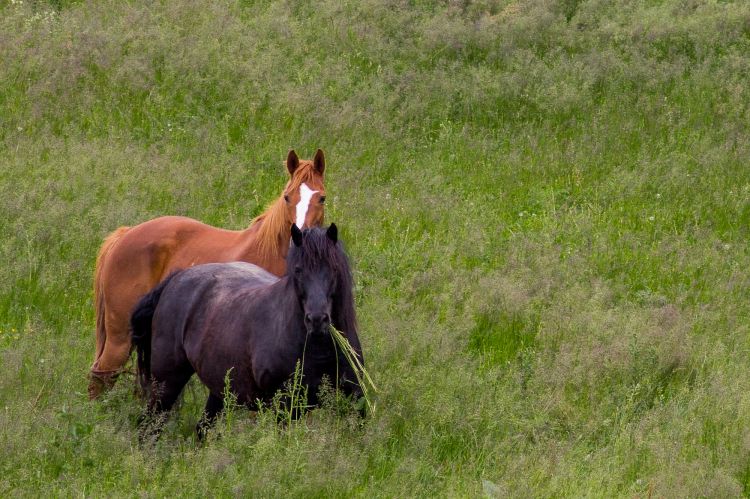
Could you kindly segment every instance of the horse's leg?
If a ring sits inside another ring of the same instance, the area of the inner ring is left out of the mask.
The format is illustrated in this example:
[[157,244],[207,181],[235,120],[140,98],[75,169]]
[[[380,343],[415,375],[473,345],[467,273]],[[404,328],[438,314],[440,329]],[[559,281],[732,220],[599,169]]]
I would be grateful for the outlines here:
[[131,344],[128,323],[128,317],[108,309],[105,316],[106,340],[101,354],[92,367],[89,388],[89,395],[92,400],[112,386],[128,360],[131,352]]
[[89,388],[90,398],[95,398],[104,390],[112,386],[130,358],[132,347],[130,335],[130,317],[134,307],[140,298],[160,282],[163,275],[168,254],[155,240],[152,244],[138,238],[138,229],[134,228],[128,233],[130,237],[127,244],[121,244],[114,248],[106,262],[102,263],[101,273],[106,275],[98,292],[99,298],[102,302],[104,334],[103,347],[97,340],[97,349],[102,348],[91,370],[91,380]]
[[160,434],[162,427],[168,413],[173,407],[184,387],[187,383],[192,375],[194,370],[188,365],[179,367],[164,377],[155,377],[154,384],[148,406],[147,416],[142,422],[142,426],[140,438],[142,442],[148,436],[152,436],[157,439]]
[[[110,294],[105,292],[109,281],[110,273],[105,268],[111,252],[120,240],[128,231],[130,227],[120,227],[109,235],[103,243],[97,256],[94,278],[94,293],[96,316],[96,330],[95,334],[96,342],[95,359],[90,371],[90,380],[88,389],[89,399],[95,399],[106,389],[112,386],[119,371],[118,369],[110,369],[106,367],[107,361],[104,362],[105,368],[101,367],[100,359],[104,351],[107,339],[106,313],[110,305],[105,298]],[[120,295],[115,292],[113,296]]]
[[223,398],[210,393],[208,398],[206,404],[203,414],[196,427],[198,437],[199,441],[204,439],[208,430],[212,427],[216,420],[217,415],[224,409],[224,402]]

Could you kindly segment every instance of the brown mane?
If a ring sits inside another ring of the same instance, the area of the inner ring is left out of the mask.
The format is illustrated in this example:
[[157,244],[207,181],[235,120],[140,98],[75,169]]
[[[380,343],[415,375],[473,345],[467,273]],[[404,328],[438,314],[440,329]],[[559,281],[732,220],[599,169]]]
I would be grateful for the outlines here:
[[[270,261],[278,252],[278,248],[288,242],[283,239],[288,239],[291,225],[285,218],[285,201],[283,197],[278,198],[268,206],[265,212],[251,221],[250,227],[259,224],[257,235],[258,251],[261,261]],[[285,192],[297,189],[304,183],[312,180],[316,174],[312,161],[300,160],[299,166],[285,188]]]

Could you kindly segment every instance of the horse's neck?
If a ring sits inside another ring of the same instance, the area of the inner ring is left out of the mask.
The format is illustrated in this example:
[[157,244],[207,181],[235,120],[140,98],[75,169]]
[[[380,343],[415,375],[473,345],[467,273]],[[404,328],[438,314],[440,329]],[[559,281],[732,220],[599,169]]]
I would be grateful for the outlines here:
[[267,296],[267,302],[265,305],[277,311],[275,317],[278,322],[276,325],[276,334],[279,345],[293,345],[299,343],[300,347],[304,344],[304,313],[302,310],[299,299],[296,294],[294,284],[289,277],[284,277],[275,283]]
[[269,234],[261,230],[264,219],[258,219],[251,226],[244,230],[240,238],[240,244],[238,250],[237,259],[243,261],[254,263],[274,274],[278,276],[283,275],[286,269],[286,258],[288,251],[289,237],[285,238],[284,231],[280,230],[273,234]]

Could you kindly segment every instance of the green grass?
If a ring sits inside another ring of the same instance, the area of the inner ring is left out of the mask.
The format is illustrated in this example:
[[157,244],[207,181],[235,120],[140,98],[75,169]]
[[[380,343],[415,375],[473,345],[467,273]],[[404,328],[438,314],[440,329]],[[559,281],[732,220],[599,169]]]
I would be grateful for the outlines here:
[[[0,287],[0,496],[469,496],[722,497],[748,495],[750,488],[750,253],[750,138],[750,5],[742,1],[630,0],[619,2],[555,0],[300,2],[51,2],[25,0],[0,3]],[[378,387],[377,411],[362,428],[333,405],[312,412],[300,423],[280,428],[269,415],[230,410],[209,443],[198,445],[192,432],[206,397],[199,383],[191,384],[159,443],[139,447],[136,422],[142,407],[127,376],[101,402],[89,403],[84,395],[94,347],[91,278],[98,245],[111,230],[165,214],[187,215],[221,227],[242,228],[278,194],[286,179],[281,161],[291,147],[307,158],[320,146],[327,154],[328,221],[336,221],[355,267],[356,297],[367,368]]]

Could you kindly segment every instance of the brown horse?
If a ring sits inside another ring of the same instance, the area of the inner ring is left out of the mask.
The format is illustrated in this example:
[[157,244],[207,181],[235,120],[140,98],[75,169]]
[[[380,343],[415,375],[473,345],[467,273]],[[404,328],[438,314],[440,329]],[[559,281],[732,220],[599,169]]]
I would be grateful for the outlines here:
[[323,151],[318,149],[312,161],[300,160],[293,150],[289,152],[286,163],[290,178],[280,198],[274,202],[244,230],[235,231],[216,228],[186,217],[168,216],[157,218],[132,227],[120,227],[107,237],[101,247],[97,258],[94,282],[94,294],[96,313],[96,356],[90,372],[89,396],[92,400],[98,397],[103,390],[112,386],[128,360],[132,349],[129,330],[130,315],[139,298],[150,290],[174,270],[190,267],[197,264],[242,261],[253,263],[279,276],[284,275],[293,222],[300,227],[318,226],[323,223],[325,197],[324,178],[325,161]]

